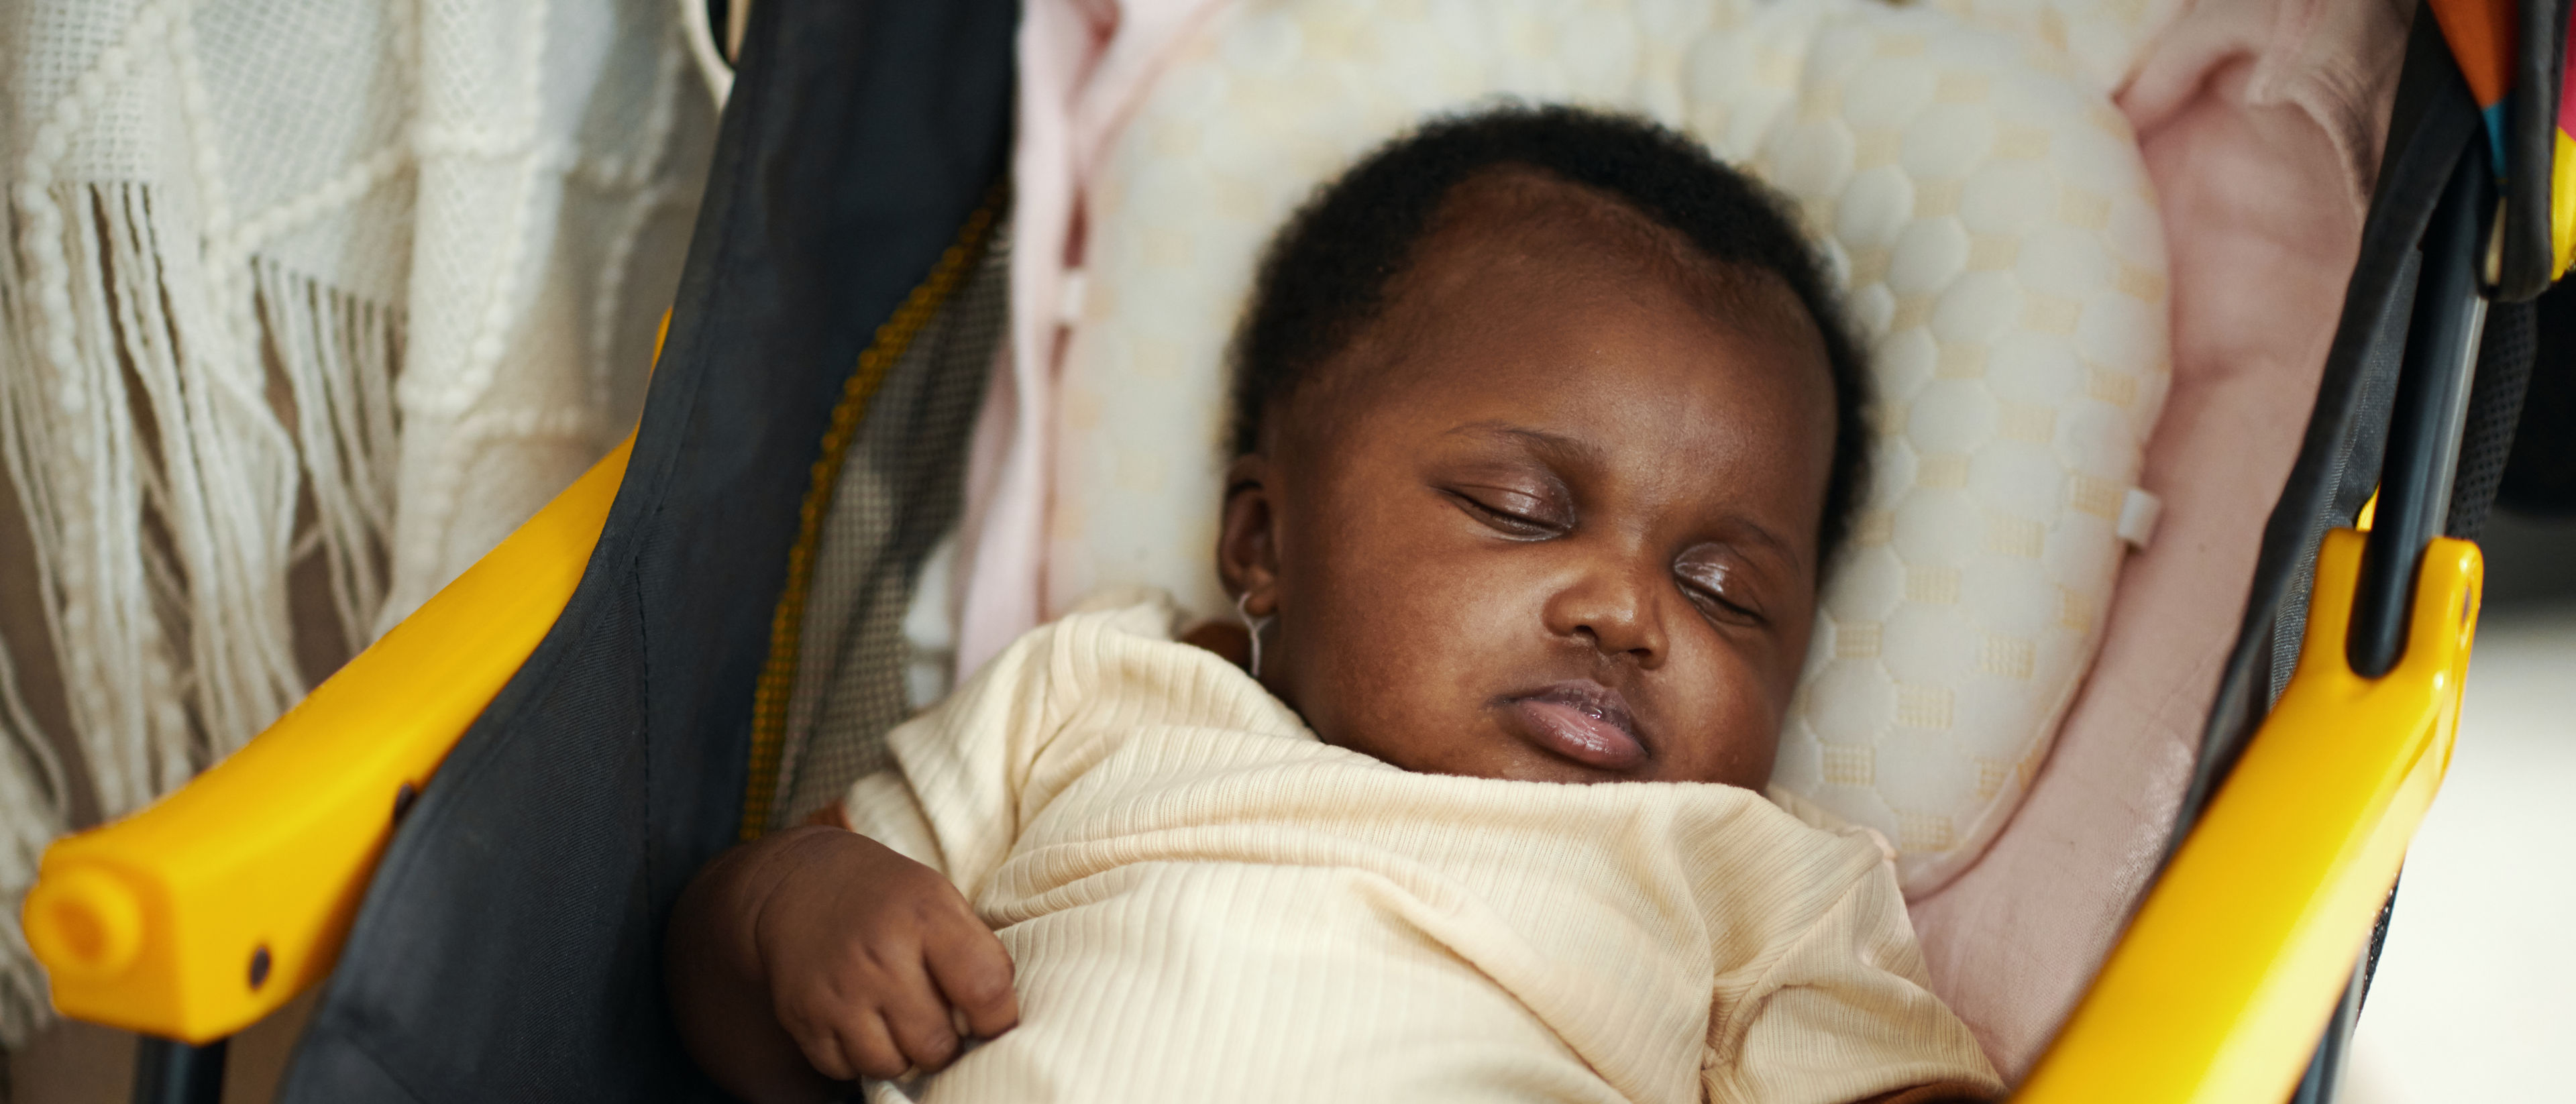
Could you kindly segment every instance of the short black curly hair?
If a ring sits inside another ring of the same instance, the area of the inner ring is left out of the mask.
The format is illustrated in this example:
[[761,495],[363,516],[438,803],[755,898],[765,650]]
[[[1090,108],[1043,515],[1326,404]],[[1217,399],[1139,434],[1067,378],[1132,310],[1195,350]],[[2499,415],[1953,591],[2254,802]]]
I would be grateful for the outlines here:
[[1715,159],[1699,143],[1645,119],[1571,107],[1512,104],[1434,120],[1383,145],[1316,193],[1280,230],[1263,256],[1250,305],[1229,348],[1234,376],[1232,446],[1235,456],[1256,452],[1263,413],[1287,399],[1314,370],[1341,352],[1384,313],[1390,284],[1403,272],[1443,201],[1459,184],[1492,169],[1526,166],[1605,194],[1687,240],[1699,254],[1721,266],[1769,272],[1786,284],[1811,317],[1821,337],[1834,389],[1836,436],[1819,536],[1819,564],[1829,561],[1847,533],[1868,473],[1870,381],[1865,361],[1818,255],[1772,191]]

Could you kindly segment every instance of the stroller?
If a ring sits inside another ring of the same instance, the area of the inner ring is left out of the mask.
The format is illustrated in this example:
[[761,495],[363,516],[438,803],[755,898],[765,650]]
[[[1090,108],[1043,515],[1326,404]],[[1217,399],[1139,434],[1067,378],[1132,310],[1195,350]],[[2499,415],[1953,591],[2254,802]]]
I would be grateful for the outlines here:
[[[660,989],[661,924],[683,885],[709,857],[778,823],[796,652],[842,467],[863,453],[911,465],[864,519],[880,550],[862,569],[912,583],[967,466],[963,419],[1003,327],[988,256],[1005,218],[1032,225],[1009,194],[1014,80],[1031,81],[1013,4],[870,5],[776,1],[756,6],[689,260],[638,433],[466,574],[231,759],[141,815],[55,845],[26,907],[27,927],[65,1014],[144,1032],[137,1099],[204,1100],[220,1085],[224,1039],[308,989],[325,987],[282,1094],[287,1100],[720,1099],[680,1053]],[[2480,593],[2475,535],[2496,495],[2528,384],[2571,338],[2547,295],[2576,238],[2576,143],[2559,128],[2567,5],[2427,3],[2415,20],[2357,262],[2299,456],[2265,526],[2250,592],[2160,868],[2100,970],[2014,1094],[2023,1101],[2331,1100],[2403,856],[2446,765]],[[1013,311],[1014,341],[1048,336]]]

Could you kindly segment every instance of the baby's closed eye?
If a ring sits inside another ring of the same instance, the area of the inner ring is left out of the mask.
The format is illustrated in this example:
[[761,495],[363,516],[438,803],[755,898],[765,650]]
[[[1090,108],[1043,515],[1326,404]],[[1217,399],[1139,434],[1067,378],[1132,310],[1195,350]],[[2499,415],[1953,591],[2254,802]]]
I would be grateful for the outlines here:
[[1694,601],[1715,618],[1728,623],[1758,625],[1768,622],[1765,588],[1759,572],[1734,553],[1717,546],[1701,545],[1684,552],[1674,563],[1675,574]]
[[1561,534],[1571,529],[1575,522],[1572,509],[1556,494],[1501,486],[1466,484],[1448,489],[1445,493],[1472,516],[1507,535],[1519,539],[1540,539]]

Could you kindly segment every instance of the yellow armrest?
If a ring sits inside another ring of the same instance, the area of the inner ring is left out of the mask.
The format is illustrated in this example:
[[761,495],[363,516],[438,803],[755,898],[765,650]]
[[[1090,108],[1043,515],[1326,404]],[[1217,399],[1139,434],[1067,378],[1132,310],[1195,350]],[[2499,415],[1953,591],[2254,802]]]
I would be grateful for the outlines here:
[[2411,838],[2433,798],[2450,757],[2482,579],[2481,555],[2472,543],[2438,538],[2427,551],[2420,571],[2406,652],[2397,667],[2378,680],[2362,679],[2347,666],[2345,643],[2364,536],[2338,529],[2323,541],[2299,666],[2281,699],[2146,900],[2091,989],[2014,1099],[2018,1103],[2280,1104],[2292,1091],[2361,952]]
[[328,974],[402,808],[545,636],[579,583],[623,474],[632,444],[631,436],[490,553],[345,666],[257,738],[186,786],[129,818],[52,844],[23,908],[27,941],[49,973],[55,1007],[70,1017],[200,1044],[248,1026]]

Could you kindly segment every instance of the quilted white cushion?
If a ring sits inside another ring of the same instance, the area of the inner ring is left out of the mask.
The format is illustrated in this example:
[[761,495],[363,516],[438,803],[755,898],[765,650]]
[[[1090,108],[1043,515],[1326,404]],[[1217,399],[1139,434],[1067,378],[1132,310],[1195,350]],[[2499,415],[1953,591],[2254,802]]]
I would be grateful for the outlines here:
[[2127,124],[2059,50],[1929,12],[1853,0],[1252,0],[1225,9],[1187,43],[1122,132],[1087,195],[1087,271],[1069,300],[1047,565],[1050,615],[1105,584],[1161,585],[1203,616],[1229,613],[1212,568],[1226,410],[1223,348],[1244,304],[1259,248],[1315,185],[1424,116],[1501,96],[1637,111],[1695,136],[1792,196],[1844,285],[1879,379],[1877,476],[1848,551],[1827,584],[1813,649],[1783,742],[1773,790],[1783,802],[1811,801],[1889,837],[1909,894],[1934,889],[1972,861],[2016,807],[2092,654],[2123,547],[2114,529],[2168,379],[2162,228]]

